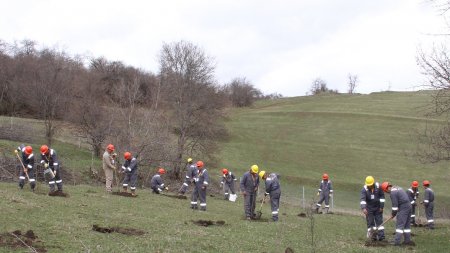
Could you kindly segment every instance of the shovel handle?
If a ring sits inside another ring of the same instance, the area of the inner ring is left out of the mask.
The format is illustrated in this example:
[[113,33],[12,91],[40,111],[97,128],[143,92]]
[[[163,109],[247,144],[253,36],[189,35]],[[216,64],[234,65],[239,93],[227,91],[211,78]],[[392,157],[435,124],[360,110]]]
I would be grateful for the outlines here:
[[25,170],[25,167],[23,163],[21,158],[20,157],[18,153],[16,153],[16,155],[20,162],[22,166],[24,172],[28,180],[29,182],[30,180],[28,174]]
[[386,220],[380,225],[375,229],[377,230],[386,223],[394,218],[394,216],[392,216]]

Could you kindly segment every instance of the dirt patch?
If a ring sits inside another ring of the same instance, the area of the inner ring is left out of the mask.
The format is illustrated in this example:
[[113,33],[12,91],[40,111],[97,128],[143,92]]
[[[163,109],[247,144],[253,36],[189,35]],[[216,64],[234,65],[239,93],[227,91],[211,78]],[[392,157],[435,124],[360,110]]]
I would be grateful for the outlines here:
[[214,225],[218,225],[221,226],[225,225],[225,221],[219,220],[220,221],[204,220],[195,220],[197,221],[191,220],[191,222],[199,226],[203,226],[206,227]]
[[307,217],[306,213],[299,213],[297,216],[305,218],[306,217]]
[[388,242],[384,241],[377,241],[367,240],[364,245],[367,247],[385,247],[389,245]]
[[225,221],[219,220],[220,221],[216,221],[216,225],[225,225]]
[[187,196],[181,195],[173,195],[165,194],[161,194],[159,195],[164,196],[177,199],[187,199]]
[[127,235],[142,235],[146,233],[145,231],[140,230],[132,228],[111,227],[101,227],[95,224],[94,224],[92,228],[92,230],[103,233],[110,233],[115,232]]
[[30,251],[42,253],[40,252],[48,252],[45,248],[42,243],[34,233],[33,230],[28,230],[24,235],[19,229],[10,233],[6,232],[7,233],[0,234],[0,247],[10,248],[14,250],[21,249],[30,249]]
[[69,195],[68,194],[61,191],[52,191],[54,192],[49,192],[48,196],[64,197],[69,197]]
[[125,197],[137,197],[137,195],[134,195],[134,196],[130,193],[126,192],[112,192],[112,195],[116,195]]
[[285,249],[285,253],[294,253],[293,249],[292,249],[289,247],[288,247]]

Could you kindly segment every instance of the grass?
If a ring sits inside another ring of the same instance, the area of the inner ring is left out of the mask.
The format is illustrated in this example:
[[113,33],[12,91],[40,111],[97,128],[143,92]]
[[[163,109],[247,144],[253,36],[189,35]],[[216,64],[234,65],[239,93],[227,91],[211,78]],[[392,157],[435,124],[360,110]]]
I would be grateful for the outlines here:
[[[296,215],[303,210],[288,205],[281,208],[280,222],[250,222],[243,220],[242,197],[235,203],[224,201],[219,196],[207,198],[208,208],[207,212],[194,211],[189,208],[190,200],[179,200],[153,194],[148,190],[138,190],[138,198],[128,198],[105,194],[103,188],[83,185],[66,187],[66,191],[70,193],[70,198],[52,197],[46,196],[46,186],[39,185],[38,194],[33,194],[26,188],[19,192],[15,184],[0,183],[0,199],[2,231],[27,230],[32,229],[49,252],[284,252],[285,248],[290,247],[296,252],[311,252],[310,222],[309,218],[301,218]],[[333,215],[314,215],[316,237],[318,238],[315,252],[378,252],[380,249],[363,246],[365,241],[365,224],[361,216],[333,214]],[[450,248],[448,241],[449,228],[441,225],[432,232],[421,229],[414,230],[417,245],[416,252],[448,252]],[[132,236],[115,233],[107,234],[92,231],[93,224],[106,227],[115,226],[145,230],[147,234],[140,236]],[[192,220],[226,221],[224,226],[201,227],[193,224]],[[269,218],[270,211],[267,203],[263,209],[263,219]],[[389,252],[411,252],[406,248],[389,248]],[[390,233],[394,230],[393,223],[389,223],[386,230]],[[9,248],[0,248],[0,252],[10,252]]]
[[[450,207],[450,195],[447,190],[448,166],[443,162],[435,164],[419,164],[413,154],[416,147],[414,131],[424,126],[428,119],[424,116],[429,107],[430,92],[385,92],[366,95],[334,95],[288,98],[271,101],[260,101],[251,108],[231,110],[229,120],[225,122],[231,134],[231,140],[221,144],[221,167],[226,167],[239,176],[253,164],[258,164],[260,169],[281,174],[282,200],[280,223],[243,221],[242,198],[236,203],[226,202],[217,197],[208,199],[208,209],[207,213],[195,212],[188,208],[190,200],[177,200],[154,195],[141,190],[139,198],[133,199],[103,194],[103,188],[88,186],[65,187],[71,196],[67,199],[51,197],[26,191],[18,191],[15,184],[0,183],[1,232],[8,231],[33,229],[51,252],[221,252],[283,252],[287,246],[298,252],[312,252],[311,241],[310,220],[296,216],[301,211],[302,192],[305,188],[305,201],[308,205],[315,195],[322,173],[328,172],[335,187],[334,201],[335,209],[340,215],[315,215],[316,252],[376,252],[384,249],[364,247],[365,222],[359,212],[359,192],[367,175],[373,175],[378,182],[388,180],[407,189],[412,180],[430,179],[436,194],[436,210],[438,229],[432,232],[421,229],[413,230],[417,235],[414,239],[417,245],[414,252],[450,252],[449,230],[448,211]],[[85,144],[80,142],[67,127],[58,133],[54,146],[65,166],[73,170],[87,170],[90,166],[101,168],[100,159],[93,159]],[[141,229],[149,232],[143,236],[128,236],[120,234],[103,234],[90,230],[93,224],[104,226],[121,226]],[[192,224],[191,219],[222,220],[226,222],[226,226],[200,227]],[[0,139],[0,150],[8,154],[20,143]],[[43,124],[38,121],[14,118],[15,123],[24,121],[34,126],[38,135]],[[212,178],[217,178],[220,172],[218,168],[209,168]],[[389,248],[389,252],[410,252],[410,250]],[[265,205],[263,211],[265,219],[270,213],[269,206]],[[31,143],[35,149],[43,143],[38,137],[36,143]],[[0,122],[11,122],[10,118],[0,116]],[[47,191],[47,186],[41,185],[38,192],[43,193]],[[441,118],[429,122],[436,125],[442,123]],[[387,231],[394,231],[393,224],[389,222]],[[386,209],[388,215],[390,203],[388,199]]]
[[[224,166],[241,173],[248,169],[251,164],[259,164],[261,169],[277,172],[281,174],[287,189],[294,189],[287,194],[298,194],[300,187],[304,186],[310,190],[308,196],[313,196],[322,174],[327,171],[336,189],[336,204],[340,209],[358,210],[358,195],[366,176],[371,175],[380,182],[387,180],[406,189],[413,180],[431,180],[432,186],[436,193],[439,204],[437,213],[444,214],[450,207],[450,196],[447,192],[448,165],[444,162],[433,164],[420,164],[414,156],[417,145],[414,132],[423,128],[428,120],[425,116],[430,104],[430,92],[421,92],[393,92],[375,93],[368,95],[332,95],[288,98],[279,100],[258,102],[252,109],[241,109],[233,111],[227,124],[231,132],[231,141],[224,143],[221,155]],[[433,120],[430,124],[439,124],[440,120]]]

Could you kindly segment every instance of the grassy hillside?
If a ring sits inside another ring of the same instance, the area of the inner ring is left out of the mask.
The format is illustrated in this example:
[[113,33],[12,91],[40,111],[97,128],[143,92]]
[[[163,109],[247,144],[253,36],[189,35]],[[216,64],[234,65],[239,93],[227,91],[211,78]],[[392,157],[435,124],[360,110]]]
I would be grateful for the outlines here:
[[[152,194],[147,190],[139,190],[137,199],[104,194],[103,188],[87,186],[66,187],[66,191],[71,193],[69,198],[51,197],[43,195],[46,191],[41,184],[36,195],[27,190],[18,191],[15,185],[0,183],[1,232],[20,230],[24,233],[31,229],[41,242],[34,245],[46,249],[50,252],[283,252],[288,246],[296,252],[311,252],[311,220],[297,216],[300,210],[289,206],[284,206],[279,223],[267,222],[251,222],[243,220],[242,199],[235,203],[222,200],[218,197],[207,197],[208,208],[206,212],[194,211],[189,208],[190,200],[180,200]],[[342,215],[314,215],[314,233],[316,237],[315,252],[378,252],[380,248],[364,247],[366,229],[362,216]],[[418,245],[415,252],[448,252],[450,248],[448,241],[449,228],[440,226],[431,233],[423,229],[416,229],[414,238]],[[131,228],[146,231],[145,235],[126,235],[118,233],[101,233],[91,230],[94,224],[104,227],[114,227]],[[211,221],[224,221],[225,225],[217,225],[202,227],[192,223],[200,219]],[[267,204],[263,209],[263,219],[267,219],[270,213]],[[392,249],[388,252],[412,252],[409,248]],[[394,231],[393,223],[389,223],[387,227],[388,231]],[[10,252],[10,248],[0,247],[0,252]],[[25,248],[17,252],[26,252]]]
[[[424,126],[426,120],[424,116],[429,106],[430,92],[386,92],[367,95],[335,95],[289,98],[271,101],[260,101],[253,108],[233,109],[226,124],[231,134],[231,140],[221,144],[221,167],[226,167],[239,176],[253,164],[259,164],[261,169],[280,173],[282,181],[282,201],[280,222],[248,222],[243,219],[242,198],[236,203],[224,201],[218,196],[208,198],[208,211],[204,213],[189,210],[189,200],[181,200],[155,195],[140,189],[138,198],[128,198],[105,194],[102,187],[84,186],[65,186],[70,198],[46,197],[47,185],[39,184],[38,194],[32,194],[28,190],[18,191],[16,184],[0,183],[0,244],[3,233],[18,230],[24,231],[32,229],[49,252],[281,252],[288,246],[296,252],[368,252],[377,252],[385,249],[365,247],[365,223],[359,211],[359,192],[367,175],[372,175],[379,181],[389,180],[407,189],[412,180],[431,179],[436,195],[436,212],[438,216],[438,229],[430,232],[420,228],[413,229],[414,240],[418,245],[413,252],[450,252],[449,221],[444,219],[450,207],[450,196],[446,182],[449,174],[446,163],[420,165],[412,155],[415,150],[414,130]],[[100,169],[100,159],[92,159],[90,151],[65,127],[58,135],[54,146],[67,168],[80,171],[87,170],[90,165]],[[315,195],[317,185],[323,172],[328,172],[335,186],[334,215],[316,215],[313,220],[296,216],[301,212],[307,212],[300,207],[303,187],[305,191],[305,203],[308,207]],[[139,236],[131,236],[118,233],[105,234],[92,231],[92,224],[108,227],[115,226],[145,230],[146,234]],[[0,124],[7,125],[12,121],[30,124],[36,131],[36,137],[31,144],[37,149],[43,142],[41,135],[42,123],[34,120],[0,117]],[[21,142],[0,139],[0,153],[11,155],[12,149]],[[200,219],[226,222],[224,226],[199,227],[191,222]],[[311,221],[314,221],[315,248],[311,246]],[[392,239],[393,222],[387,224],[388,239]],[[263,218],[269,218],[270,210],[267,204],[263,207]],[[412,252],[407,248],[395,249],[390,247],[388,252]],[[220,168],[208,168],[216,179]],[[10,248],[0,247],[0,252],[10,252]],[[441,124],[438,119],[431,124]]]
[[[254,163],[265,169],[278,172],[285,176],[286,187],[291,190],[287,196],[299,196],[300,187],[304,186],[308,189],[316,186],[323,172],[327,172],[335,185],[336,205],[341,208],[358,210],[358,194],[367,175],[373,175],[377,181],[388,180],[405,188],[409,187],[412,180],[430,179],[438,196],[440,212],[449,207],[450,199],[446,191],[446,183],[448,176],[447,163],[421,165],[412,155],[416,148],[414,131],[423,127],[426,121],[425,114],[430,104],[430,92],[385,92],[366,95],[333,95],[291,98],[257,103],[252,109],[235,110],[227,124],[231,131],[232,141],[223,144],[222,159],[224,165],[242,171]],[[311,189],[308,196],[312,197],[315,190]]]

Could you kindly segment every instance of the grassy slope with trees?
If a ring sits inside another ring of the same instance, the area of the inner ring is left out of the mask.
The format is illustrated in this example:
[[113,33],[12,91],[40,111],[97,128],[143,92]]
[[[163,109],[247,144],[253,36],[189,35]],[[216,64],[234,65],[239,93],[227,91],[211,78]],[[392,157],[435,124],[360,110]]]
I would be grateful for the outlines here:
[[[406,188],[413,179],[430,179],[437,194],[437,212],[441,217],[448,210],[450,197],[446,191],[446,179],[448,172],[444,163],[421,165],[411,156],[415,153],[414,129],[422,127],[426,120],[424,116],[430,97],[428,92],[401,93],[387,92],[368,95],[331,95],[295,98],[258,102],[252,109],[232,109],[227,125],[231,135],[230,141],[222,144],[221,164],[240,176],[254,162],[262,168],[282,174],[283,204],[280,210],[282,214],[280,223],[248,222],[242,220],[242,198],[235,204],[221,200],[219,196],[208,198],[208,210],[205,214],[189,210],[189,201],[156,196],[140,189],[138,199],[132,199],[106,195],[101,187],[83,186],[67,186],[70,198],[53,198],[40,194],[34,195],[26,191],[18,192],[15,184],[0,183],[1,195],[0,204],[2,233],[8,231],[33,229],[50,251],[81,252],[106,252],[110,251],[145,252],[281,252],[289,246],[296,252],[312,252],[310,219],[296,216],[303,211],[299,206],[302,186],[306,187],[307,206],[314,195],[315,187],[324,171],[328,172],[335,185],[335,209],[341,213],[358,213],[359,191],[366,175],[371,174],[378,180],[389,180]],[[316,242],[315,250],[325,252],[375,252],[381,249],[364,247],[365,223],[360,215],[319,215],[314,218]],[[438,229],[432,232],[421,229],[414,229],[417,252],[446,252],[450,250],[448,221],[438,220]],[[65,162],[86,165],[72,168],[85,170],[90,163],[90,157],[84,148],[79,149],[77,143],[63,144],[68,136],[60,133],[55,144]],[[129,236],[118,234],[102,234],[90,230],[93,224],[130,227],[148,231],[145,236]],[[205,228],[193,225],[191,219],[222,220],[228,225]],[[0,146],[7,154],[18,142],[1,140]],[[263,210],[263,217],[268,218],[270,211],[266,204]],[[47,186],[39,185],[38,193],[46,193]],[[213,175],[218,176],[218,168],[209,168]],[[393,223],[388,223],[388,234],[393,231]],[[410,252],[405,247],[391,252]],[[42,140],[38,140],[32,145],[37,148]],[[0,250],[9,252],[5,247]]]

